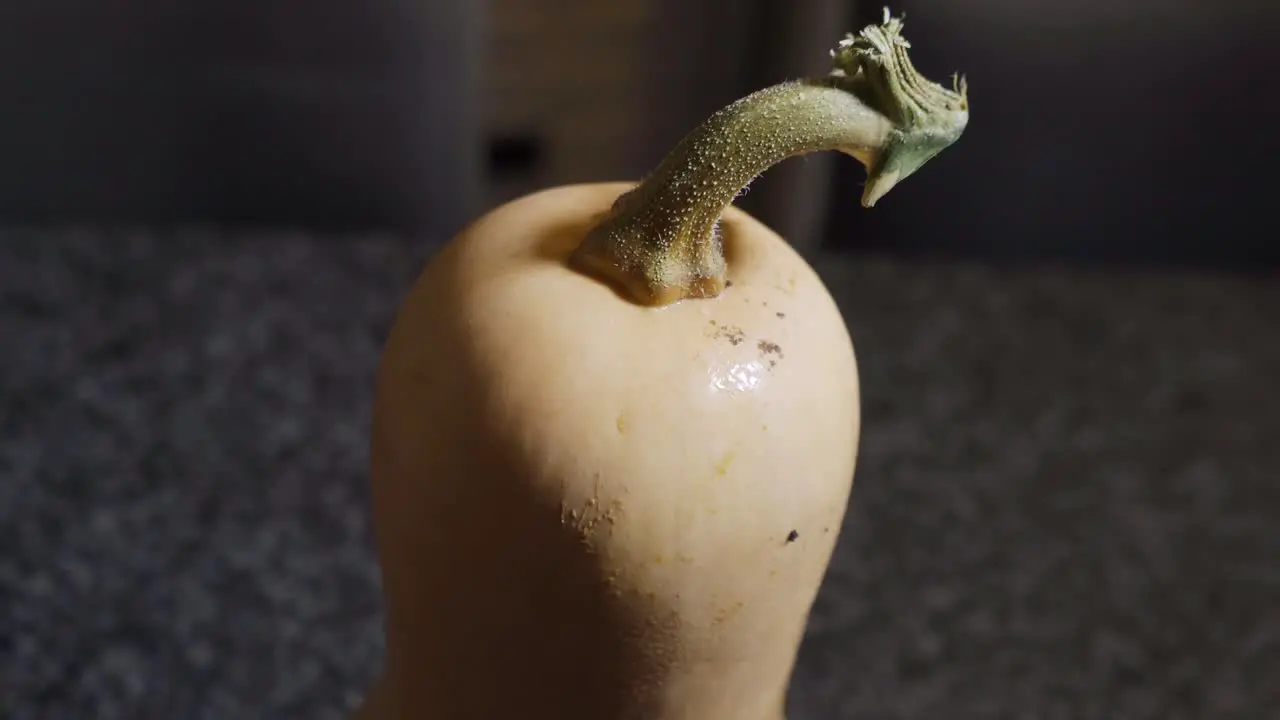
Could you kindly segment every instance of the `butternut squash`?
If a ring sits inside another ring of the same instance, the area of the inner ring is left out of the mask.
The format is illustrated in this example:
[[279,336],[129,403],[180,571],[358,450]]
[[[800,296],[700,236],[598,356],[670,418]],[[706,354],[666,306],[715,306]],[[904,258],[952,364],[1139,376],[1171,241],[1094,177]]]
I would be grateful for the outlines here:
[[737,193],[766,168],[792,155],[833,148],[859,159],[869,172],[861,203],[868,207],[962,134],[969,115],[964,84],[946,89],[921,77],[909,62],[900,18],[848,35],[834,51],[831,75],[768,87],[731,104],[697,127],[643,182],[577,185],[546,190],[503,205],[469,226],[429,263],[405,300],[385,348],[377,379],[371,459],[374,517],[387,605],[387,666],[360,713],[364,718],[620,720],[780,720],[798,646],[841,526],[851,488],[859,433],[859,387],[853,348],[841,314],[816,274],[783,239],[731,204]]

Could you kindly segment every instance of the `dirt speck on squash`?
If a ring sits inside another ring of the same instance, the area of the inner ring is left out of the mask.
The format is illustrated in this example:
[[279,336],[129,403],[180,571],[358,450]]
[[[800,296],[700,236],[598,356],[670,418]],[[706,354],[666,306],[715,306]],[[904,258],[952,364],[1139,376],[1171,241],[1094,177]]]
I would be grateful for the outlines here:
[[711,336],[714,338],[727,340],[732,346],[737,346],[744,342],[746,338],[746,334],[740,327],[729,325],[721,326],[717,325]]
[[781,346],[774,342],[762,339],[757,344],[757,348],[760,353],[761,360],[767,362],[771,368],[776,366],[778,361],[784,358]]

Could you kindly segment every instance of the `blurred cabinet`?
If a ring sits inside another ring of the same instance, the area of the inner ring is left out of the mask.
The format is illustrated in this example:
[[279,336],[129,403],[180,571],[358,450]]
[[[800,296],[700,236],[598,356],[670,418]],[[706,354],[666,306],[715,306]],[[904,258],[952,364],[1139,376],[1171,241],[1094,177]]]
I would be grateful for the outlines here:
[[654,0],[551,0],[490,0],[485,39],[484,67],[480,103],[485,125],[491,203],[544,186],[572,182],[629,179],[641,173],[647,159],[638,151],[637,139],[646,136],[650,114],[645,105],[649,54],[660,49],[654,20],[659,6]]

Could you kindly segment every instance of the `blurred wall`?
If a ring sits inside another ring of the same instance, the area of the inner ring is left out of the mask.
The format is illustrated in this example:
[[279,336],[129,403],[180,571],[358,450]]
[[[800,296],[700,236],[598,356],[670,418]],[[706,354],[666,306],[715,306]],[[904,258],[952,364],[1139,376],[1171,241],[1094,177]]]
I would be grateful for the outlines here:
[[0,158],[0,221],[160,222],[202,220],[326,227],[388,226],[448,232],[474,212],[480,183],[472,103],[483,4],[466,0],[309,0],[215,0],[104,2],[85,0],[20,0],[0,7]]
[[962,140],[869,212],[855,206],[863,174],[854,162],[841,162],[830,220],[833,246],[869,250],[1010,259],[1028,258],[1248,267],[1278,262],[1280,228],[1273,209],[1280,188],[1275,161],[1280,155],[1280,107],[1269,88],[1280,75],[1280,54],[1273,39],[1280,22],[1280,4],[1255,0],[1219,4],[1189,0],[1091,0],[1069,3],[1044,0],[904,0],[893,7],[907,12],[906,30],[918,68],[937,81],[958,70],[969,74],[973,121]]
[[[486,52],[488,66],[483,85],[489,205],[549,186],[571,183],[638,178],[655,162],[646,141],[650,126],[659,116],[643,89],[660,71],[654,60],[672,55],[661,0],[489,0]],[[655,53],[654,38],[661,37],[662,47]]]

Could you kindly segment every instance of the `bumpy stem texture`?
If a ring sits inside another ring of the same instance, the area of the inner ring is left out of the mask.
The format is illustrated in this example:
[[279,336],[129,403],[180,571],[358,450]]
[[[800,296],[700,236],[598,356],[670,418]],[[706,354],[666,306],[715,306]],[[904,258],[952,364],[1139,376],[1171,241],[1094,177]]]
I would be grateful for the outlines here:
[[869,206],[962,133],[968,118],[967,94],[961,86],[949,91],[921,77],[908,61],[901,20],[890,17],[886,9],[885,23],[848,36],[833,53],[834,67],[830,76],[782,83],[751,94],[718,111],[684,138],[640,185],[619,197],[607,216],[593,228],[570,258],[571,266],[613,282],[637,302],[654,307],[693,297],[716,297],[726,286],[726,265],[717,229],[721,214],[757,175],[786,158],[815,151],[836,150],[859,159],[869,170],[862,204]]

